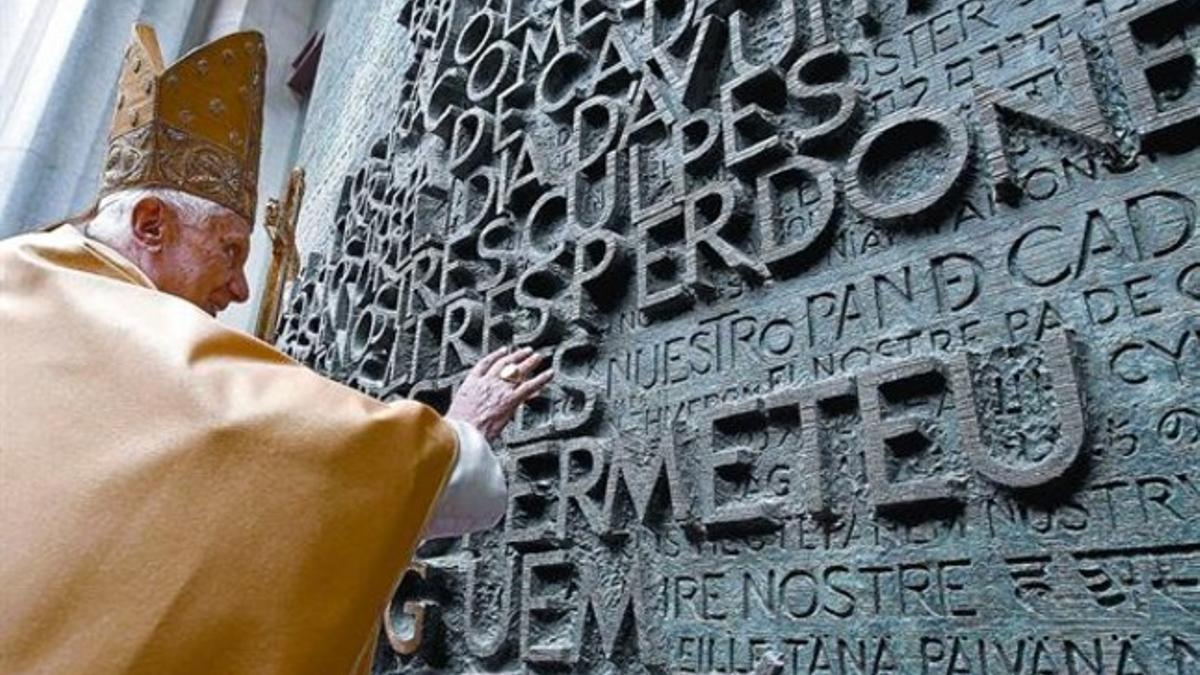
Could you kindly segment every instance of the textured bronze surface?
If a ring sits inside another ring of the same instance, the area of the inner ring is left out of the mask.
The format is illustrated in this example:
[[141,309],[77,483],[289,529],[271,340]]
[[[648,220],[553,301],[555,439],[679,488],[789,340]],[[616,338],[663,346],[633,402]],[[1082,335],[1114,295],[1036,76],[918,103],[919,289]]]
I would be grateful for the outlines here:
[[1186,0],[576,0],[572,2],[409,0],[399,18],[412,42],[394,124],[345,181],[329,250],[307,261],[281,320],[280,343],[296,357],[375,396],[412,396],[444,407],[467,365],[499,344],[535,345],[560,372],[551,390],[521,413],[502,443],[511,495],[505,524],[486,534],[425,545],[423,567],[400,586],[377,663],[378,672],[1019,673],[1200,673],[1200,235],[1197,231],[1200,3]]

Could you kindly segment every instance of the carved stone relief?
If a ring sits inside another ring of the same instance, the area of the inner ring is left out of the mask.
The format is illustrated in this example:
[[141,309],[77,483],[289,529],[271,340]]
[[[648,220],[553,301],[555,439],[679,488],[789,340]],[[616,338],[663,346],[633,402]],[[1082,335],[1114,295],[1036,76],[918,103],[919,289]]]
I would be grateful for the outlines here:
[[382,399],[409,396],[444,408],[469,363],[499,345],[533,345],[560,373],[548,393],[525,408],[499,446],[511,490],[503,526],[462,540],[430,542],[392,601],[378,672],[1013,673],[1200,673],[1200,171],[1200,3],[1190,0],[503,0],[408,0],[398,17],[412,43],[395,118],[343,185],[329,250],[310,256],[292,287],[279,327],[279,344],[301,361]]

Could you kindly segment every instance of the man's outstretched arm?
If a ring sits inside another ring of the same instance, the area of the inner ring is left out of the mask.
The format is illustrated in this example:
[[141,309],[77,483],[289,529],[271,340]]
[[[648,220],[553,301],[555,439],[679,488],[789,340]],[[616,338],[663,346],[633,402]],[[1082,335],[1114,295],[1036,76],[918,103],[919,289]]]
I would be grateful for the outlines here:
[[[543,359],[528,348],[511,352],[502,348],[483,358],[470,372],[456,393],[446,417],[458,436],[458,451],[456,463],[424,531],[425,539],[457,536],[494,527],[505,513],[507,492],[503,469],[490,444],[502,432],[519,406],[540,393],[553,377],[553,372],[548,370],[532,376]],[[500,376],[503,371],[512,379],[505,379]]]

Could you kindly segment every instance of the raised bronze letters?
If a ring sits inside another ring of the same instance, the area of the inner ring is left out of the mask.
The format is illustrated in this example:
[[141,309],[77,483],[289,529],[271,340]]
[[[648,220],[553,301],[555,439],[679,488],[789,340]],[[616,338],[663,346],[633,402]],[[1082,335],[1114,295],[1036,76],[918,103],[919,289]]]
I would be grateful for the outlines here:
[[560,372],[551,390],[524,410],[497,449],[507,466],[510,500],[502,527],[455,542],[431,542],[393,601],[379,672],[813,673],[988,674],[1200,673],[1200,73],[1200,4],[1192,0],[403,0],[399,20],[410,43],[397,83],[399,115],[378,118],[378,140],[346,177],[334,219],[300,225],[331,230],[329,249],[309,256],[280,319],[279,343],[301,361],[378,397],[410,396],[443,407],[471,362],[498,345],[533,345]]

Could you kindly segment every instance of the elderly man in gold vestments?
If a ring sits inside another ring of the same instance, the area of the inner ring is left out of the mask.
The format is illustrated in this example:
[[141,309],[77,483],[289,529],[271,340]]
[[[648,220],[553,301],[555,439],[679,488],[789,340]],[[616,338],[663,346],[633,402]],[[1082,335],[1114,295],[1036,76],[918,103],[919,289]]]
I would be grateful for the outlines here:
[[493,527],[505,509],[505,479],[489,445],[519,407],[552,377],[529,350],[493,352],[472,369],[456,393],[446,417],[414,401],[384,404],[315,374],[264,343],[216,322],[215,313],[249,295],[243,272],[255,206],[265,58],[261,35],[241,32],[218,40],[166,67],[151,28],[138,26],[125,57],[99,201],[86,215],[49,230],[0,242],[0,673],[279,674],[335,675],[368,671],[382,611],[420,539]]

